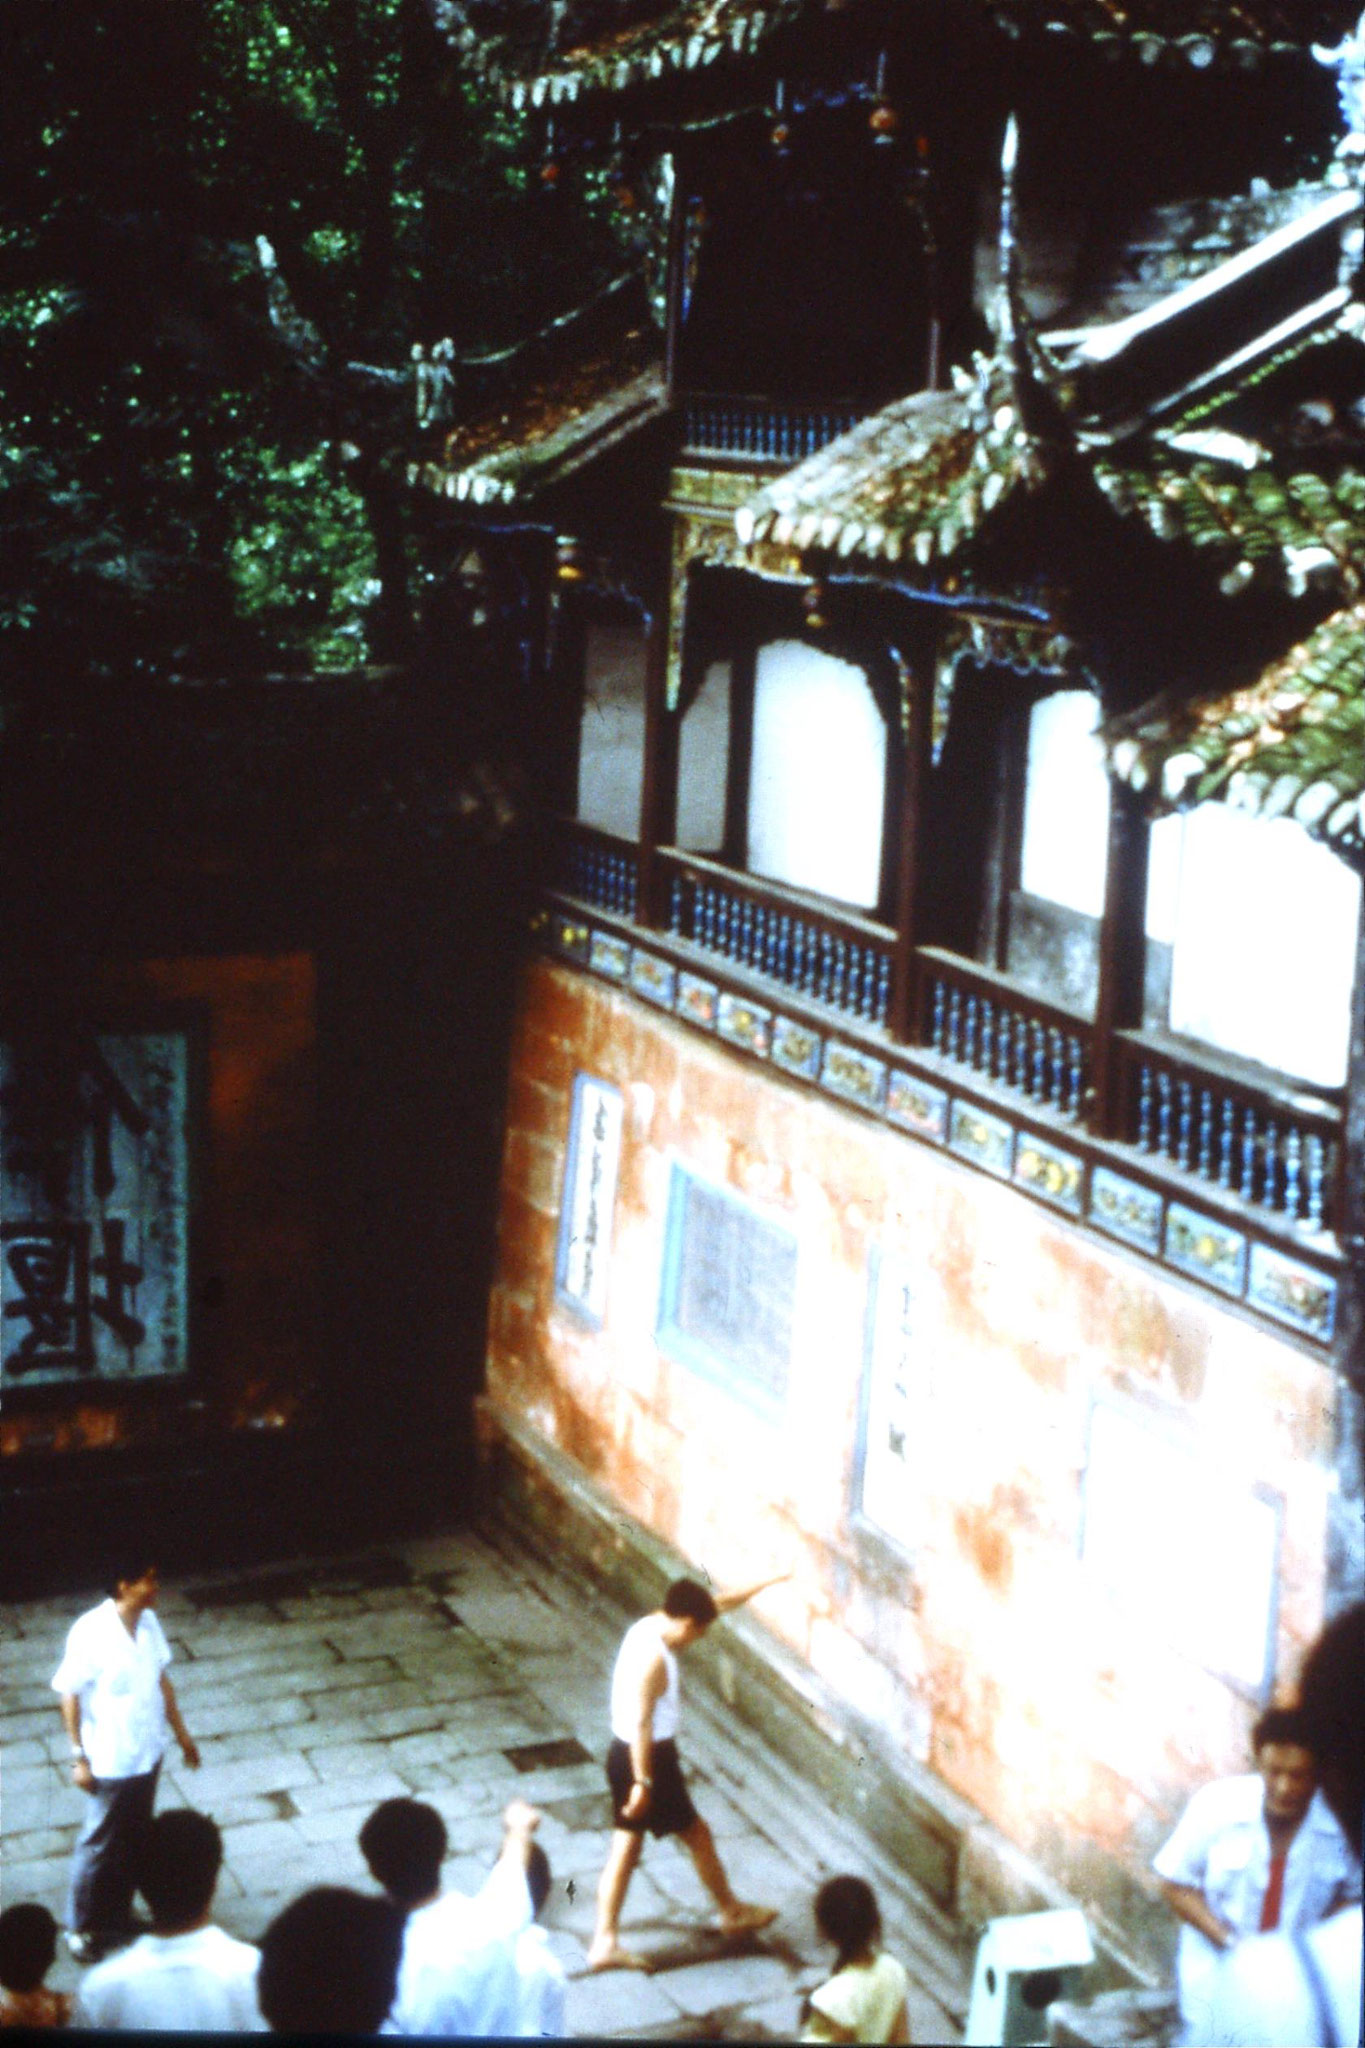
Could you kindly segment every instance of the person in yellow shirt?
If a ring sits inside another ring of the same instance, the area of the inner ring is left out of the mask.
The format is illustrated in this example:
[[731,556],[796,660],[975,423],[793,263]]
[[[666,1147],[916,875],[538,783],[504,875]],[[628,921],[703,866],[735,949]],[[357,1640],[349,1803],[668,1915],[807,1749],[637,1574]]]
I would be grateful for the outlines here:
[[872,1888],[857,1876],[843,1875],[828,1880],[817,1893],[813,1910],[820,1934],[835,1946],[837,1958],[834,1975],[809,1995],[809,2011],[801,2036],[802,2040],[832,2043],[908,2043],[910,2039],[907,2008],[908,1976],[903,1965],[883,1950],[880,1914]]

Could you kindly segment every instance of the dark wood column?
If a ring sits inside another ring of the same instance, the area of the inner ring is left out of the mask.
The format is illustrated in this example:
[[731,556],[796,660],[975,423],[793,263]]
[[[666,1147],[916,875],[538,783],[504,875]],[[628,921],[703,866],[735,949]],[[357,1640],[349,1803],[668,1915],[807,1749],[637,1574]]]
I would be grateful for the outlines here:
[[676,835],[679,715],[666,706],[670,602],[678,601],[676,591],[666,591],[651,613],[646,653],[646,715],[640,828],[638,920],[655,929],[665,928],[668,918],[666,879],[658,859],[659,847],[673,845]]
[[1091,1126],[1101,1136],[1122,1136],[1123,1105],[1120,1099],[1120,1067],[1113,1034],[1142,1024],[1145,968],[1145,927],[1150,825],[1136,794],[1127,785],[1111,780],[1109,829],[1105,897],[1100,936],[1098,983],[1093,1040]]
[[752,766],[757,650],[752,633],[747,633],[730,660],[729,716],[724,817],[721,859],[738,870],[748,867],[748,828]]
[[914,1042],[922,1036],[918,1007],[917,947],[925,941],[925,912],[929,838],[929,784],[932,754],[933,654],[927,649],[925,656],[917,660],[908,686],[908,725],[904,753],[904,774],[899,811],[899,840],[892,921],[896,931],[888,1021],[890,1035],[903,1042]]

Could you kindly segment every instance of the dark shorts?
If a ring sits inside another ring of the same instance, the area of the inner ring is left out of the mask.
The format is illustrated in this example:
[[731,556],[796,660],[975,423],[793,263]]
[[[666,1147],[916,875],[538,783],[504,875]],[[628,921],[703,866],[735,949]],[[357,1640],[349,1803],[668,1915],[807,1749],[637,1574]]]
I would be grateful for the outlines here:
[[606,1770],[612,1796],[615,1828],[625,1831],[658,1836],[685,1832],[698,1817],[682,1775],[676,1745],[671,1739],[651,1745],[650,1773],[653,1781],[648,1807],[640,1819],[624,1819],[621,1812],[631,1792],[634,1775],[629,1744],[615,1738],[607,1755]]

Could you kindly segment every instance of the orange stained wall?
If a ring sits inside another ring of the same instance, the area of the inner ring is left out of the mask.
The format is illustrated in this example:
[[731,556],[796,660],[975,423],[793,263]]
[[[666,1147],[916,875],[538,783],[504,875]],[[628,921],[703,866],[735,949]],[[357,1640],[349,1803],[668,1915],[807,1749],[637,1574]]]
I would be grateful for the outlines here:
[[[757,1614],[900,1752],[924,1762],[1086,1902],[1122,1922],[1149,1899],[1145,1867],[1192,1788],[1212,1775],[1247,1769],[1246,1734],[1256,1707],[1108,1595],[1078,1554],[1091,1401],[1105,1396],[1167,1430],[1237,1494],[1268,1489],[1282,1504],[1275,1670],[1287,1684],[1321,1621],[1333,1421],[1331,1372],[1306,1350],[1056,1218],[1008,1188],[776,1076],[583,973],[539,959],[527,965],[514,1047],[488,1363],[489,1399],[569,1455],[632,1515],[724,1585],[793,1565],[794,1580],[760,1597]],[[799,1262],[789,1390],[777,1422],[662,1353],[655,1340],[671,1166],[678,1160],[796,1232]],[[851,1509],[872,1248],[906,1261],[916,1275],[914,1468],[919,1498],[912,1556],[870,1535]],[[597,1331],[555,1299],[554,1266],[572,1084],[580,1070],[616,1084],[625,1099],[605,1324]],[[1194,1554],[1171,1602],[1222,1596]]]
[[185,1430],[187,1399],[193,1426],[284,1426],[307,1408],[313,1366],[317,1247],[315,1204],[315,969],[311,955],[189,957],[105,967],[87,992],[91,1016],[124,1019],[129,1029],[152,1028],[167,1008],[198,1022],[205,1051],[201,1122],[191,1124],[190,1378],[140,1386],[129,1396],[99,1394],[74,1403],[66,1389],[54,1389],[51,1407],[34,1404],[0,1422],[0,1452],[73,1450],[118,1445]]

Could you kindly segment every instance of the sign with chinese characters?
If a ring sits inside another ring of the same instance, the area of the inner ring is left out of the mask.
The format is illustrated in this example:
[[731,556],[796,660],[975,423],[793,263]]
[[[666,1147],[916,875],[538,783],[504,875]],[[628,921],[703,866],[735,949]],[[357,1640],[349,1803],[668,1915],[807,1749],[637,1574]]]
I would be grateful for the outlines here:
[[9,1389],[60,1382],[117,1381],[183,1373],[187,1367],[188,1235],[188,1041],[184,1032],[81,1034],[50,1042],[0,1043],[0,1384]]
[[557,1290],[560,1296],[592,1322],[600,1326],[605,1310],[614,1203],[621,1145],[623,1103],[620,1092],[610,1084],[581,1073],[575,1079],[557,1258]]
[[660,1345],[683,1363],[774,1412],[785,1399],[790,1366],[798,1258],[797,1238],[789,1229],[757,1212],[746,1202],[675,1164],[671,1182],[659,1328]]
[[1280,1497],[1219,1470],[1195,1445],[1167,1434],[1151,1419],[1107,1400],[1092,1405],[1085,1479],[1082,1554],[1085,1565],[1135,1620],[1241,1691],[1258,1699],[1267,1696],[1273,1680],[1281,1511]]
[[857,1506],[861,1515],[904,1550],[913,1550],[917,1519],[911,1464],[915,1318],[915,1290],[907,1261],[883,1253],[875,1264],[870,1291],[869,1324],[864,1376]]

